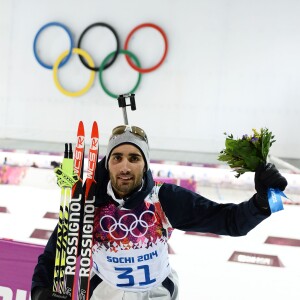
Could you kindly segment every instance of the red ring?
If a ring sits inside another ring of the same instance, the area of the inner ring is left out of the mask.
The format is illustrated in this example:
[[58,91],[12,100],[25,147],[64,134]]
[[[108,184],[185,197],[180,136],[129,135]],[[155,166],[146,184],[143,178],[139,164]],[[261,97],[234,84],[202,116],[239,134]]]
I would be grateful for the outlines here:
[[158,26],[154,24],[150,23],[145,23],[141,24],[136,27],[131,31],[126,39],[124,47],[125,50],[128,50],[128,47],[129,41],[133,34],[138,30],[145,27],[150,27],[155,29],[159,31],[161,34],[164,40],[165,46],[165,50],[163,55],[160,61],[155,65],[149,68],[145,68],[145,69],[137,67],[131,60],[129,56],[127,55],[125,55],[127,61],[132,68],[137,71],[141,73],[147,73],[153,71],[159,67],[163,62],[164,61],[167,54],[168,48],[168,44],[167,37],[164,31]]

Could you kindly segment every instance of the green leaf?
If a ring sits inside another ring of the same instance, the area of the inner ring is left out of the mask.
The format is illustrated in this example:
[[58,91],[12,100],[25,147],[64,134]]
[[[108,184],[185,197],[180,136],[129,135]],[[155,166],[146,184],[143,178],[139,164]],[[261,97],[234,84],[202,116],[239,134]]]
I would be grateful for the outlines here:
[[225,149],[223,149],[218,157],[218,160],[226,162],[237,174],[234,176],[238,177],[246,172],[255,171],[259,164],[266,162],[267,158],[271,145],[275,142],[273,133],[266,128],[262,128],[259,133],[257,130],[253,129],[253,136],[249,135],[244,135],[242,139],[234,139],[233,134],[227,135],[225,142]]

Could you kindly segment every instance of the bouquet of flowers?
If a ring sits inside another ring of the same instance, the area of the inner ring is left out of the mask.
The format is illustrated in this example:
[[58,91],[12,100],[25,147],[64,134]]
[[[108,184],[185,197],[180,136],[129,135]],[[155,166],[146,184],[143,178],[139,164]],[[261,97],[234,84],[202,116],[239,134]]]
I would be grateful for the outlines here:
[[224,133],[226,135],[225,148],[220,153],[218,160],[221,161],[227,162],[230,167],[237,173],[235,176],[237,178],[244,173],[248,171],[254,172],[261,163],[266,163],[269,150],[271,146],[275,141],[274,136],[267,128],[262,128],[259,133],[256,129],[252,129],[253,133],[252,135],[245,134],[242,138],[238,139],[234,139],[232,134],[228,135]]

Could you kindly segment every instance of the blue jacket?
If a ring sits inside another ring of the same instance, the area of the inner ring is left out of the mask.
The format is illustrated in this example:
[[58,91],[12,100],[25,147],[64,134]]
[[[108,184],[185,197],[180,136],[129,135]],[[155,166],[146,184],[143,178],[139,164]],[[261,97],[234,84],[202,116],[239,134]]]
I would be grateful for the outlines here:
[[[233,236],[241,236],[245,235],[252,229],[269,216],[269,213],[265,214],[256,202],[255,194],[250,200],[237,204],[230,203],[226,204],[220,204],[210,200],[194,192],[173,184],[163,184],[158,192],[159,200],[166,215],[173,228],[185,231],[202,232]],[[44,253],[39,256],[37,264],[35,268],[32,280],[32,290],[36,287],[46,287],[51,288],[53,283],[54,266],[57,232],[57,226],[45,247]],[[95,178],[97,185],[95,206],[100,207],[109,201],[113,201],[107,193],[107,185],[109,180],[109,176],[105,166],[105,158],[98,163]],[[144,184],[141,190],[135,191],[125,199],[124,208],[132,209],[144,200],[155,185],[150,169],[144,176]]]

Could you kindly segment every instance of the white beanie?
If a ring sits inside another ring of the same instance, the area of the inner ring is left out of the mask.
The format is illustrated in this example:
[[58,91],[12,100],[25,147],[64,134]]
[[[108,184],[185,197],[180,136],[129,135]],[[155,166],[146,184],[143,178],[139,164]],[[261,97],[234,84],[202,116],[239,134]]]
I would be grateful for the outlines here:
[[146,171],[149,170],[150,161],[149,156],[149,147],[147,142],[141,137],[133,133],[128,130],[127,129],[124,133],[112,136],[108,144],[107,149],[105,166],[108,171],[108,164],[109,158],[113,149],[122,144],[131,144],[137,147],[141,152],[143,156],[145,163],[145,167]]

